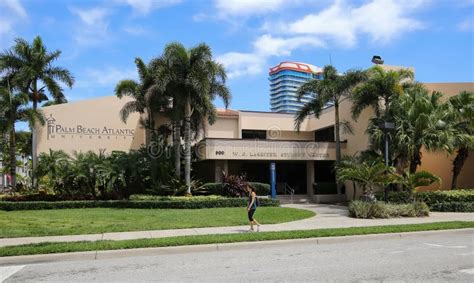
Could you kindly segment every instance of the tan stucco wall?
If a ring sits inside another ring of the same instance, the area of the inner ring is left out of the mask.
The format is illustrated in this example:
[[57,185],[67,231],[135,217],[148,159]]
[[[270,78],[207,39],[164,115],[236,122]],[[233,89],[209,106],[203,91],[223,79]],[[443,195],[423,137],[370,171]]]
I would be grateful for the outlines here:
[[232,118],[224,118],[218,117],[216,122],[214,124],[210,125],[207,126],[207,132],[206,137],[219,138],[239,138],[239,134],[238,117]]
[[[56,150],[63,150],[71,155],[74,151],[83,152],[91,150],[97,153],[105,150],[105,153],[109,153],[114,150],[128,151],[132,148],[139,148],[144,141],[143,129],[138,124],[139,114],[134,114],[130,115],[125,125],[119,118],[119,112],[122,107],[128,100],[127,98],[119,99],[113,96],[109,96],[99,98],[52,106],[41,108],[46,118],[46,119],[55,118],[54,125],[50,125],[56,130],[56,126],[60,126],[68,128],[68,133],[57,133],[56,131],[48,136],[48,125],[37,125],[38,139],[37,145],[38,153],[47,152],[51,149]],[[94,134],[88,134],[80,131],[85,128],[93,129]],[[110,133],[106,133],[104,128],[110,130]]]

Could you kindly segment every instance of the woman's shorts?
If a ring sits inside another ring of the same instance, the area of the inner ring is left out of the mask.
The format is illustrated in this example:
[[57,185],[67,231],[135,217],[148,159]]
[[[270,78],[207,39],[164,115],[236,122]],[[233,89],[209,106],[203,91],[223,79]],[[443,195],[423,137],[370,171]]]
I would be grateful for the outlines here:
[[248,212],[248,217],[249,221],[253,221],[254,220],[253,218],[254,212],[255,214],[256,209],[250,209]]

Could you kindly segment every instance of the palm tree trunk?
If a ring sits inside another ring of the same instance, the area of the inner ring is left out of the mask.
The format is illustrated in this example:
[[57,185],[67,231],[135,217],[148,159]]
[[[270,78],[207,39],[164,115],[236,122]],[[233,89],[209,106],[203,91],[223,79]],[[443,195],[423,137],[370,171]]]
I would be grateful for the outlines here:
[[10,170],[11,182],[11,186],[14,190],[16,187],[16,147],[15,126],[15,120],[14,113],[12,113],[11,116],[11,120],[12,124],[10,132],[10,146],[9,144],[10,150]]
[[[336,162],[335,166],[338,166],[340,162],[341,158],[341,154],[340,135],[340,130],[339,105],[337,101],[336,100],[334,105],[335,109],[335,137],[336,157]],[[342,194],[341,189],[342,184],[338,181],[336,179],[337,189],[337,193],[339,197],[340,199]]]
[[185,106],[185,127],[184,131],[185,131],[184,135],[185,143],[185,181],[187,188],[187,193],[190,194],[191,192],[190,184],[191,182],[190,173],[191,175],[191,127],[190,123],[191,115],[191,108],[190,99],[188,96]]
[[466,160],[467,160],[469,153],[469,151],[467,147],[462,147],[460,148],[459,148],[456,156],[454,160],[453,161],[453,168],[452,170],[453,174],[452,179],[451,189],[455,189],[457,186],[457,180],[460,173]]
[[[37,166],[37,138],[36,127],[35,125],[32,129],[32,181],[32,185],[33,189],[38,187],[37,186],[36,170]],[[36,111],[37,109],[38,98],[35,96],[39,95],[37,92],[37,87],[36,82],[34,82],[33,97],[32,96],[33,102],[33,110]]]
[[409,169],[411,174],[415,173],[417,169],[417,166],[421,164],[421,148],[416,148],[410,162],[410,167]]
[[178,180],[180,179],[181,166],[180,153],[180,125],[179,121],[175,121],[173,124],[173,143],[174,151],[175,171],[175,175]]

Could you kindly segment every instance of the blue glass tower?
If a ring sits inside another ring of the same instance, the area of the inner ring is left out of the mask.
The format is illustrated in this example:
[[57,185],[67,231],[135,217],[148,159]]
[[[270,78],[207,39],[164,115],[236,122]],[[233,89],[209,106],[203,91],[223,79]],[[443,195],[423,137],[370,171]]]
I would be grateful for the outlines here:
[[318,67],[309,64],[296,62],[282,62],[274,67],[270,68],[269,76],[270,86],[270,103],[272,112],[289,113],[296,113],[304,104],[310,100],[309,95],[304,97],[299,101],[297,100],[296,93],[299,87],[304,83],[312,79],[319,79],[321,75],[322,69]]

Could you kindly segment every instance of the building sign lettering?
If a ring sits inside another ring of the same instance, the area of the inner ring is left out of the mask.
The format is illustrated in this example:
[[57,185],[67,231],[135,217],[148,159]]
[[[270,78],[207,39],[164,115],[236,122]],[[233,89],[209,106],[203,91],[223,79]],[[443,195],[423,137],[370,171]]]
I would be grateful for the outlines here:
[[121,137],[125,138],[129,137],[133,138],[135,133],[134,129],[120,128],[111,128],[106,126],[100,127],[87,127],[83,125],[68,126],[57,123],[55,118],[51,115],[46,119],[47,123],[47,139],[55,138],[56,134],[64,138],[68,135],[74,136],[78,135],[80,139],[83,136],[89,136],[90,139],[92,136],[96,136],[100,139],[104,137],[110,138],[110,136]]

